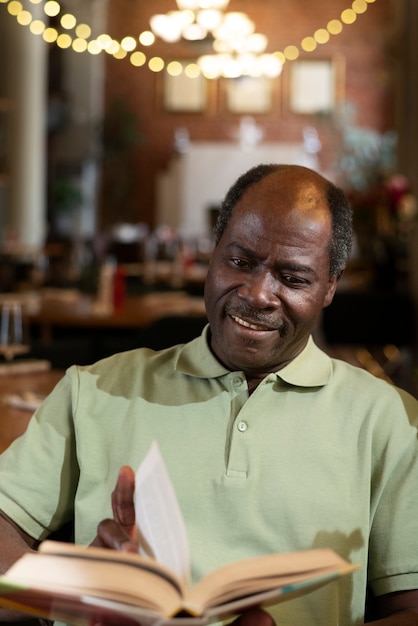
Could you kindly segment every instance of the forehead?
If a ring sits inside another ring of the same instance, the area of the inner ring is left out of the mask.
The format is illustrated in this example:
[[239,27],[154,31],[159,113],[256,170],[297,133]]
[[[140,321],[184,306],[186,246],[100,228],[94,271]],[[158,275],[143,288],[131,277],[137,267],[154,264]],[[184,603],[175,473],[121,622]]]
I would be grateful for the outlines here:
[[331,214],[327,200],[326,181],[312,172],[303,173],[291,171],[276,172],[267,176],[260,181],[247,188],[232,211],[230,227],[235,230],[244,228],[259,227],[263,224],[265,228],[276,230],[291,230],[292,226],[296,229],[307,229],[311,228],[325,230],[329,235],[331,227]]
[[257,198],[269,203],[272,209],[276,206],[280,208],[297,208],[306,210],[320,208],[328,210],[326,191],[326,183],[324,179],[315,173],[309,170],[291,168],[288,170],[279,170],[268,175],[259,181],[249,186],[242,195],[241,201]]

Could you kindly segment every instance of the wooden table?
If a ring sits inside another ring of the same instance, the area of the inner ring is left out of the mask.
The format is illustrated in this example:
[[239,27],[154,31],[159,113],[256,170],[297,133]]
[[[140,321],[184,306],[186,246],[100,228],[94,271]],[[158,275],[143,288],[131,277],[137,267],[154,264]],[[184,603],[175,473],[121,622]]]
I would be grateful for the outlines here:
[[50,370],[49,371],[23,374],[1,375],[0,380],[0,453],[4,451],[12,442],[16,438],[21,435],[25,431],[32,414],[30,410],[17,409],[2,401],[3,397],[9,394],[18,394],[29,391],[45,395],[50,392],[63,375],[61,371]]
[[51,340],[54,327],[78,327],[91,328],[134,329],[147,327],[161,317],[175,315],[205,315],[204,301],[202,297],[191,296],[185,292],[180,291],[151,293],[137,296],[128,296],[120,309],[109,311],[100,310],[92,296],[76,294],[72,297],[65,298],[41,297],[35,306],[28,309],[25,317],[31,325],[38,325],[41,329],[42,338],[46,341]]

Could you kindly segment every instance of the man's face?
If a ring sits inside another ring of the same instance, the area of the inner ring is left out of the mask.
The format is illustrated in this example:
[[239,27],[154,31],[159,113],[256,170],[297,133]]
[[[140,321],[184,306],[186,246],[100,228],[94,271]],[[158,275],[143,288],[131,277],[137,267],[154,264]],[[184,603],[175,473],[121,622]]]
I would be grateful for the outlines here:
[[248,188],[234,209],[232,216],[211,260],[205,290],[206,309],[211,329],[211,348],[220,361],[229,369],[245,371],[248,379],[259,380],[272,371],[276,371],[293,359],[304,347],[319,318],[322,308],[331,303],[335,290],[337,279],[329,276],[329,244],[332,232],[330,215],[324,190],[319,180],[306,174],[282,171],[270,175]]

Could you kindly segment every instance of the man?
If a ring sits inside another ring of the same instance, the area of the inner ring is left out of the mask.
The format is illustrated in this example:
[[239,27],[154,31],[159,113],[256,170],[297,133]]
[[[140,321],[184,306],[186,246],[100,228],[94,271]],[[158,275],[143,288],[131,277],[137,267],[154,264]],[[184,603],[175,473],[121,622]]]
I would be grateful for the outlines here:
[[[226,195],[216,229],[217,242],[207,277],[205,296],[209,326],[192,342],[157,353],[140,350],[114,356],[89,367],[72,368],[36,414],[25,436],[0,458],[0,507],[6,516],[0,525],[1,565],[4,569],[32,544],[75,517],[76,542],[126,550],[137,549],[133,503],[134,471],[154,438],[158,441],[176,489],[188,530],[195,580],[220,564],[257,554],[328,546],[351,561],[363,563],[362,570],[301,599],[286,602],[269,610],[279,625],[351,625],[363,622],[367,587],[373,591],[384,625],[418,624],[418,468],[417,429],[410,424],[418,419],[418,403],[409,395],[348,364],[328,358],[310,338],[323,308],[330,304],[350,251],[351,217],[345,195],[318,174],[299,166],[261,165],[242,176]],[[256,610],[242,617],[243,624],[270,624],[268,614]]]

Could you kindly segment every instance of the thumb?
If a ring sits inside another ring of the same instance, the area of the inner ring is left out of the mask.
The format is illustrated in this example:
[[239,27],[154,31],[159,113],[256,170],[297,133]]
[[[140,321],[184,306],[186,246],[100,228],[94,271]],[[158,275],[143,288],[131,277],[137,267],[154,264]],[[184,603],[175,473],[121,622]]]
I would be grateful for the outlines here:
[[112,504],[113,518],[126,532],[132,539],[135,539],[136,528],[134,498],[135,486],[135,475],[132,469],[128,466],[124,466],[119,470],[118,479],[114,490],[112,493]]

